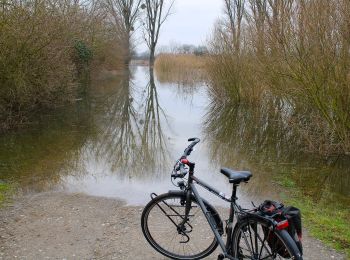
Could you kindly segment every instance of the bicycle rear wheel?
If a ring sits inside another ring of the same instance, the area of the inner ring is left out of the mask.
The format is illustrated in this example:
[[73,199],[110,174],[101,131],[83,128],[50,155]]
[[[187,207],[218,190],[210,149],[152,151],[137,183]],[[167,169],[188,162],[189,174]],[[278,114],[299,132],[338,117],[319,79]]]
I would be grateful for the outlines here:
[[[194,197],[192,195],[192,200],[191,207],[188,219],[182,227],[179,224],[184,220],[185,212],[185,206],[186,200],[184,194],[174,193],[167,193],[158,196],[148,203],[144,209],[142,214],[141,221],[142,230],[144,235],[147,240],[157,251],[166,256],[175,259],[201,259],[214,251],[218,244],[214,235],[202,211]],[[215,211],[211,214],[217,214]],[[206,205],[208,209],[210,207]]]
[[266,222],[258,219],[259,218],[251,218],[247,217],[238,221],[233,232],[233,256],[240,260],[247,259],[293,259],[302,260],[301,254],[296,244],[289,234],[286,230],[271,230]]

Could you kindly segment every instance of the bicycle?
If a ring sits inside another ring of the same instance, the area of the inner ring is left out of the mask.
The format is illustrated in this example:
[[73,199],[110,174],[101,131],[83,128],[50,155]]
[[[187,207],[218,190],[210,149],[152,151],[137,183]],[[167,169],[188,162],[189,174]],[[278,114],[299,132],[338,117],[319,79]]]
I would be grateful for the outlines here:
[[[194,176],[195,163],[187,159],[200,139],[196,138],[190,138],[191,143],[185,150],[180,159],[176,161],[171,177],[171,181],[181,178],[177,185],[181,190],[173,190],[161,195],[151,193],[151,200],[144,208],[141,218],[141,225],[144,236],[153,248],[163,255],[173,259],[201,259],[211,254],[219,245],[222,251],[217,259],[260,259],[293,259],[302,260],[302,256],[296,244],[287,231],[288,221],[284,220],[279,222],[272,217],[261,214],[256,206],[249,210],[241,207],[237,202],[238,198],[236,197],[237,189],[241,182],[248,182],[253,175],[248,171],[235,171],[223,167],[221,171],[233,185],[231,198]],[[230,204],[230,211],[225,230],[220,215],[213,206],[199,195],[195,184],[199,185]],[[226,233],[227,239],[225,243],[222,237]],[[233,224],[236,215],[236,225]],[[187,173],[189,175],[185,183]]]

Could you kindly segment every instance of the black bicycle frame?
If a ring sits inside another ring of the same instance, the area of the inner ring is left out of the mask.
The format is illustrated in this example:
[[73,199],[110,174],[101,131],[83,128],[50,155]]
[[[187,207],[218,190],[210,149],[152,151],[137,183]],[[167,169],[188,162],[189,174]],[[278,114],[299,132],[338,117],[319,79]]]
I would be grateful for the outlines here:
[[[236,203],[237,197],[236,198],[237,185],[233,184],[233,188],[231,198],[226,198],[224,194],[208,184],[199,179],[194,176],[194,169],[195,163],[189,163],[189,174],[187,191],[186,196],[186,203],[184,224],[188,218],[187,217],[191,208],[191,194],[193,194],[197,201],[209,224],[223,252],[223,256],[230,259],[237,260],[231,256],[232,252],[231,248],[232,240],[232,235],[233,229],[232,225],[237,205]],[[230,203],[230,213],[228,221],[228,226],[226,230],[227,236],[226,246],[217,229],[215,220],[213,218],[209,210],[205,207],[204,203],[197,190],[195,186],[194,182],[220,198]]]

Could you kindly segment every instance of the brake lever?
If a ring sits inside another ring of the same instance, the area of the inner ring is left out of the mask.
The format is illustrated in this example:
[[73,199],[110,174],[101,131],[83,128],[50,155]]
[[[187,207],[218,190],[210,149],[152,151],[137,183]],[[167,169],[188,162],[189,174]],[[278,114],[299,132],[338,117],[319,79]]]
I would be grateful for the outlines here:
[[[179,178],[183,178],[188,172],[186,168],[185,168],[183,163],[178,163],[178,166],[174,168],[174,170],[172,174],[171,173],[171,177],[176,178],[174,179]],[[180,173],[176,173],[179,171],[180,171]]]
[[181,169],[180,167],[180,174],[185,175],[187,174],[187,170],[184,168]]

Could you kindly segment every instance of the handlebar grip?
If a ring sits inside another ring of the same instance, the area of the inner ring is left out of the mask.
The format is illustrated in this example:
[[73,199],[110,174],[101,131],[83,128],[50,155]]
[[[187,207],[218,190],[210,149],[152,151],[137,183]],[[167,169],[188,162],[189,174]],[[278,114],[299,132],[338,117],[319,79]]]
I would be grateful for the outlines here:
[[189,154],[193,151],[193,147],[199,142],[200,142],[200,139],[198,138],[189,138],[188,141],[192,141],[192,142],[184,151],[183,157],[187,157],[185,156],[191,155]]
[[171,174],[171,177],[175,179],[178,178],[182,177],[178,175],[180,174]]

